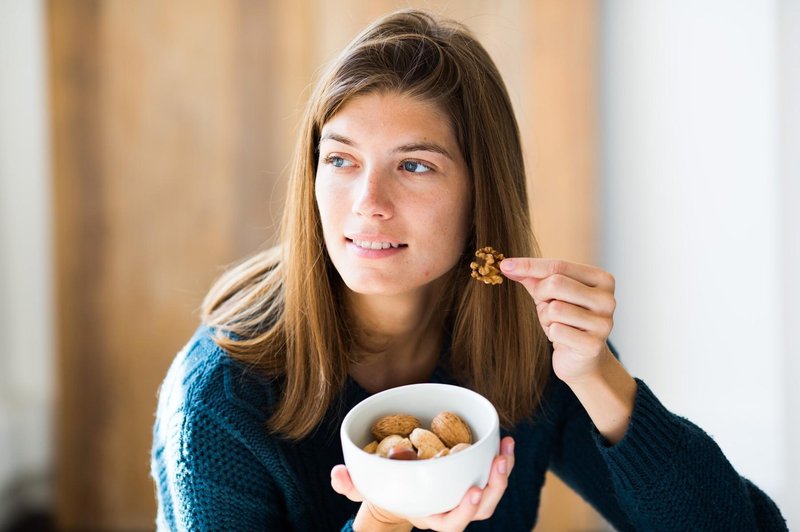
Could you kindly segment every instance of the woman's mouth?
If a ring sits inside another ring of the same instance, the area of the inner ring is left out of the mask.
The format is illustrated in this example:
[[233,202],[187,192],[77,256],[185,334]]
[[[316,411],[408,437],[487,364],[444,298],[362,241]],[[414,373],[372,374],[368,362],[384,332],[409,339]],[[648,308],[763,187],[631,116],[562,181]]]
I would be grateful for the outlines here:
[[409,246],[400,242],[376,235],[376,237],[366,238],[346,237],[347,247],[358,257],[369,259],[376,259],[389,257],[401,252],[401,251]]
[[352,242],[358,247],[364,249],[379,250],[384,249],[406,247],[408,246],[405,244],[395,243],[387,241],[375,241],[355,239],[347,239]]

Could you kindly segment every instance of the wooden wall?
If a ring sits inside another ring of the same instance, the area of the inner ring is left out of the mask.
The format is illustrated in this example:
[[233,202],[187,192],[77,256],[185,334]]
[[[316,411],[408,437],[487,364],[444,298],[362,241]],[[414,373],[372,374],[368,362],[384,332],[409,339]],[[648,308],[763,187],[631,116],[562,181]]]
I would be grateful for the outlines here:
[[[506,78],[521,123],[530,172],[535,226],[546,255],[593,263],[595,206],[595,3],[581,0],[410,2],[364,0],[272,2],[208,0],[81,0],[48,0],[48,13],[54,168],[58,315],[57,518],[61,529],[143,530],[153,528],[155,500],[149,473],[149,451],[157,388],[172,358],[196,326],[199,301],[221,267],[272,241],[282,207],[284,178],[300,108],[317,69],[369,21],[395,8],[418,4],[466,22],[484,42]],[[540,530],[590,529],[598,523],[593,513],[552,477],[545,492]]]

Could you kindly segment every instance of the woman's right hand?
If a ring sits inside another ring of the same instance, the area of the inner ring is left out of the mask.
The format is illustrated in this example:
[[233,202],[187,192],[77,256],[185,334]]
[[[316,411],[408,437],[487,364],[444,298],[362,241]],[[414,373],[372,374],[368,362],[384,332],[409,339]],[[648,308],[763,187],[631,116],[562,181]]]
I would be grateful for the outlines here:
[[483,490],[473,487],[469,489],[457,507],[445,513],[422,517],[409,518],[392,514],[367,502],[354,486],[345,465],[336,465],[331,472],[331,484],[334,490],[354,501],[362,503],[352,528],[357,531],[365,530],[396,531],[409,531],[413,527],[447,532],[464,530],[470,522],[490,518],[507,487],[508,478],[514,466],[513,438],[507,437],[501,441],[501,454],[494,458],[488,483]]

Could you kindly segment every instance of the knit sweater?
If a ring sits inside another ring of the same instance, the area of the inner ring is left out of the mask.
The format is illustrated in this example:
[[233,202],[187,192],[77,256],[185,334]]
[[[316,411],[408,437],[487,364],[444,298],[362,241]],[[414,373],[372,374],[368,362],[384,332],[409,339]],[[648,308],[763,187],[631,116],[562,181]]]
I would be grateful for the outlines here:
[[[332,491],[329,474],[334,465],[344,463],[338,434],[341,421],[350,408],[370,395],[353,380],[348,381],[337,403],[330,408],[315,432],[298,442],[268,434],[264,425],[279,397],[280,382],[260,377],[231,358],[212,341],[209,329],[201,327],[173,362],[160,389],[151,460],[158,501],[157,526],[159,530],[218,530],[321,531],[350,530],[359,505]],[[535,525],[545,473],[549,468],[602,514],[617,530],[667,531],[725,531],[786,530],[786,524],[775,504],[751,482],[737,474],[713,440],[698,427],[667,410],[640,379],[633,414],[625,437],[614,446],[605,442],[570,389],[552,376],[539,409],[527,420],[501,433],[515,437],[515,465],[502,498],[491,519],[470,523],[468,531],[530,531]],[[440,366],[431,375],[431,382],[455,383]]]

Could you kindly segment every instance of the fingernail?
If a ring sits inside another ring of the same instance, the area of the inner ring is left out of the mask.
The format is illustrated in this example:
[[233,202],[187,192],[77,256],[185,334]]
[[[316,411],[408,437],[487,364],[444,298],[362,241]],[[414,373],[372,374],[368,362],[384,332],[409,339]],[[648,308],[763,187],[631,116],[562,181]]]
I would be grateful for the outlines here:
[[503,271],[513,271],[513,270],[515,266],[515,261],[512,259],[505,259],[500,262],[500,266]]
[[513,454],[515,442],[514,441],[510,441],[510,442],[506,444],[504,454],[509,456]]
[[470,499],[471,503],[473,504],[477,504],[480,502],[481,498],[481,493],[479,492],[475,492],[477,493],[473,493]]
[[505,459],[501,459],[498,464],[498,472],[505,475],[507,471],[507,462]]

